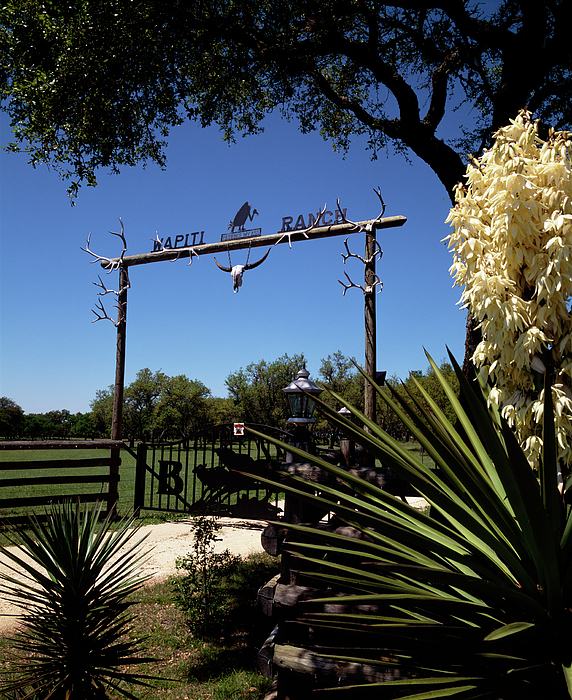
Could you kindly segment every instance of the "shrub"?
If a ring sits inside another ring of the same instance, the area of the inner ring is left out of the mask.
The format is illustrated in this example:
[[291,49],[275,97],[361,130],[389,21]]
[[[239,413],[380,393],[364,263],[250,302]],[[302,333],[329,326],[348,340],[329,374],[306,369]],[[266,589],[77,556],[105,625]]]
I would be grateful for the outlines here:
[[[216,534],[221,526],[210,516],[199,516],[196,520],[193,552],[177,560],[176,566],[184,575],[171,578],[170,582],[176,604],[186,615],[191,632],[200,637],[228,637],[238,633],[245,635],[258,634],[257,593],[260,587],[269,581],[279,571],[279,562],[265,553],[255,553],[244,558],[230,553],[228,549],[220,553],[214,552],[214,544],[217,540]],[[268,629],[260,632],[266,634]],[[261,624],[266,624],[265,618]]]
[[194,519],[193,552],[176,560],[176,568],[185,574],[172,580],[175,601],[187,616],[190,628],[193,633],[205,636],[218,633],[223,626],[228,610],[228,605],[222,582],[223,578],[235,569],[240,558],[234,555],[227,549],[219,553],[215,552],[215,544],[219,539],[216,533],[222,528],[213,516],[201,515]]
[[2,546],[0,550],[13,564],[25,570],[26,578],[23,583],[10,574],[1,574],[0,594],[22,608],[21,628],[11,639],[12,660],[9,666],[9,676],[0,685],[5,697],[32,698],[36,700],[99,700],[110,697],[109,691],[114,690],[126,697],[135,698],[124,686],[132,683],[144,685],[146,676],[127,670],[130,666],[150,661],[141,657],[139,644],[125,637],[131,618],[127,597],[138,589],[146,579],[137,574],[137,569],[144,555],[138,553],[137,527],[131,517],[112,530],[109,518],[100,523],[102,504],[83,508],[78,504],[53,505],[43,522],[30,515],[28,530],[6,536],[19,550]]

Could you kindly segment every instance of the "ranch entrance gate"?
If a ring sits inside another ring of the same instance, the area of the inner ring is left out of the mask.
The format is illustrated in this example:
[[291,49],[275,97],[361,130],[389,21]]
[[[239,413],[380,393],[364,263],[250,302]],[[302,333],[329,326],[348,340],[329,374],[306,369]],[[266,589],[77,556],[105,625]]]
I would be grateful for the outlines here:
[[[362,232],[366,233],[364,258],[350,252],[346,244],[347,256],[342,253],[343,258],[358,257],[364,264],[364,285],[354,284],[346,274],[348,285],[340,281],[346,292],[349,287],[361,288],[364,294],[365,340],[365,373],[375,380],[376,376],[376,332],[375,309],[376,290],[380,292],[382,284],[375,272],[376,260],[381,257],[382,252],[376,239],[376,230],[402,226],[408,220],[403,216],[384,217],[385,206],[379,189],[376,193],[382,205],[382,211],[376,219],[354,222],[347,220],[338,203],[338,210],[344,223],[318,225],[323,214],[333,212],[320,211],[310,227],[304,230],[287,228],[277,233],[211,243],[202,243],[195,245],[195,234],[193,234],[193,245],[179,248],[166,248],[159,239],[156,243],[163,249],[143,254],[126,256],[127,245],[122,221],[120,234],[111,231],[123,241],[123,250],[119,258],[99,256],[89,249],[90,237],[84,250],[101,262],[102,267],[108,271],[119,270],[118,291],[107,289],[101,280],[95,285],[103,288],[100,297],[112,292],[117,298],[117,322],[109,317],[100,300],[94,311],[97,320],[106,318],[113,321],[117,329],[116,366],[112,428],[111,436],[113,440],[122,440],[122,414],[124,385],[127,307],[127,292],[130,287],[128,267],[155,262],[190,258],[190,265],[194,257],[200,257],[206,254],[228,253],[230,262],[230,251],[288,243],[291,248],[292,241],[319,239]],[[372,384],[365,382],[364,414],[371,420],[375,420],[375,394]],[[266,258],[267,253],[260,261],[250,266],[220,267],[226,271],[241,269],[235,290],[240,286],[242,272],[258,265]]]
[[[267,518],[278,516],[277,494],[239,472],[264,476],[270,472],[270,464],[285,461],[284,451],[270,442],[235,427],[235,423],[226,423],[206,428],[177,442],[140,443],[137,447],[137,461],[134,505],[135,513],[147,510],[190,514],[207,513],[230,515],[234,517]],[[248,423],[244,425],[287,442],[293,437],[289,432],[270,426]]]

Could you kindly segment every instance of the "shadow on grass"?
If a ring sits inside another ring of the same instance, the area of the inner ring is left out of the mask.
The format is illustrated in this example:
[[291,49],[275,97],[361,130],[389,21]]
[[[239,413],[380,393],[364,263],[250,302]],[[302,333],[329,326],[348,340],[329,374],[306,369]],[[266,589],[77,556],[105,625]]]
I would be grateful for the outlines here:
[[256,668],[256,662],[257,650],[249,646],[248,642],[243,641],[237,642],[231,638],[228,644],[217,644],[210,642],[198,643],[194,644],[197,655],[192,660],[189,665],[187,677],[187,681],[197,681],[201,682],[218,679],[237,671],[251,671]]

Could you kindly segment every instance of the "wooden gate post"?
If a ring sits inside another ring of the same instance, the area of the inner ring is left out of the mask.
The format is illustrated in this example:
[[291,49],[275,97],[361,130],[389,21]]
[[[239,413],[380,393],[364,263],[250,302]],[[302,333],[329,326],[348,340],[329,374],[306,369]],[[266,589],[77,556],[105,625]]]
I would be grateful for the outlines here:
[[125,264],[121,264],[119,268],[119,286],[118,305],[117,328],[116,363],[111,439],[116,440],[122,440],[122,417],[125,367],[126,325],[127,301],[127,290],[129,286],[128,269]]
[[110,450],[110,464],[108,490],[107,513],[108,516],[115,516],[117,513],[117,507],[119,498],[118,487],[118,483],[120,478],[119,474],[119,470],[121,462],[121,450],[120,446],[113,446]]
[[144,505],[145,491],[145,486],[147,451],[147,447],[145,443],[142,442],[137,445],[136,471],[134,497],[134,512],[137,517],[139,517],[140,511]]
[[[375,258],[376,232],[374,228],[366,234],[365,253],[365,272],[364,287],[366,291],[364,295],[365,315],[365,372],[374,382],[376,375],[376,288],[374,284],[376,280],[376,265]],[[365,380],[364,409],[365,416],[373,422],[376,418],[376,396],[374,388],[369,382]]]

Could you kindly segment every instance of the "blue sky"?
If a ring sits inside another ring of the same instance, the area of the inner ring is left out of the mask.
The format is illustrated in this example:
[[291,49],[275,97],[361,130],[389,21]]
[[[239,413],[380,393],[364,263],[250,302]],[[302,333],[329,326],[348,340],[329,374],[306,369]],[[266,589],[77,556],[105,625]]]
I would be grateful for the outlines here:
[[[29,414],[57,409],[86,412],[97,391],[114,383],[116,328],[108,321],[92,322],[98,290],[93,284],[101,270],[82,249],[91,230],[91,250],[110,258],[120,254],[121,244],[108,230],[119,231],[118,216],[124,220],[129,255],[151,251],[156,232],[161,238],[203,230],[205,242],[218,241],[245,200],[259,211],[254,223],[265,235],[280,230],[282,217],[316,212],[326,203],[333,212],[338,196],[350,220],[376,218],[380,205],[372,189],[380,186],[387,206],[386,215],[406,215],[406,225],[377,233],[384,255],[376,270],[385,287],[377,297],[377,368],[405,378],[411,369],[427,369],[424,346],[438,362],[446,356],[446,344],[461,361],[464,347],[465,313],[457,305],[461,290],[454,288],[448,271],[452,258],[442,240],[450,231],[444,222],[450,206],[445,190],[428,167],[413,156],[412,165],[392,153],[372,162],[364,141],[357,138],[345,159],[317,134],[301,135],[295,125],[271,114],[262,135],[243,138],[229,148],[216,128],[202,129],[191,122],[171,132],[166,172],[153,165],[123,170],[119,176],[101,172],[97,188],[82,188],[76,206],[71,208],[64,182],[44,166],[33,169],[22,155],[0,152],[0,396],[9,396]],[[357,288],[343,294],[344,270],[356,281],[363,281],[363,267],[356,259],[343,264],[343,237],[275,246],[264,264],[246,273],[239,293],[234,295],[230,276],[220,271],[209,254],[187,266],[186,261],[155,263],[132,268],[128,303],[126,384],[144,367],[200,380],[217,396],[226,396],[225,377],[252,362],[271,361],[284,354],[305,353],[312,378],[317,378],[321,359],[338,350],[364,363],[363,293]],[[363,233],[350,237],[350,250],[363,255]],[[11,140],[6,117],[0,116],[0,143]],[[117,288],[117,273],[102,277],[109,288]],[[246,250],[233,254],[232,265],[246,262]],[[266,251],[258,247],[252,251],[250,263]],[[112,316],[112,299],[102,299]]]

